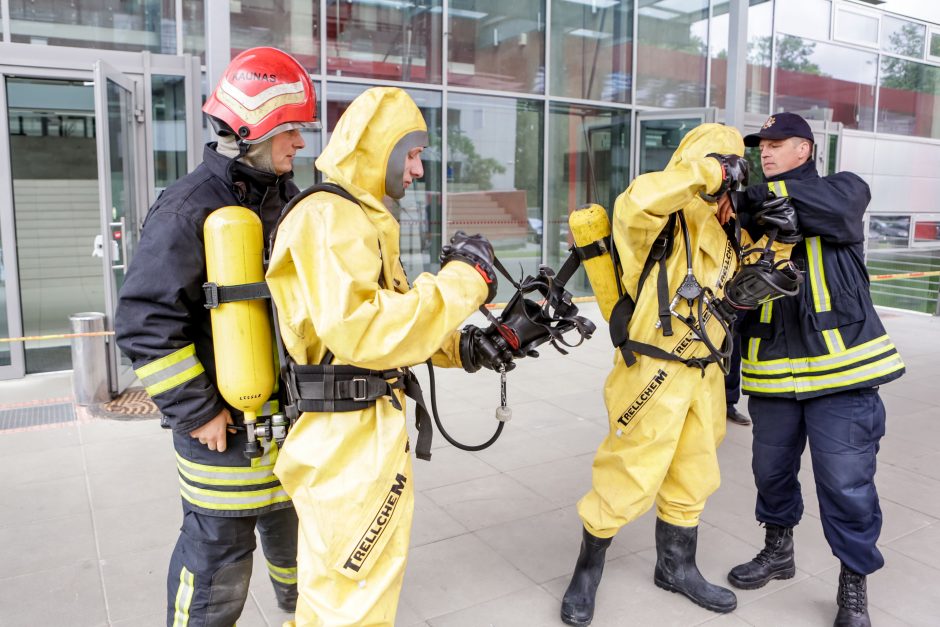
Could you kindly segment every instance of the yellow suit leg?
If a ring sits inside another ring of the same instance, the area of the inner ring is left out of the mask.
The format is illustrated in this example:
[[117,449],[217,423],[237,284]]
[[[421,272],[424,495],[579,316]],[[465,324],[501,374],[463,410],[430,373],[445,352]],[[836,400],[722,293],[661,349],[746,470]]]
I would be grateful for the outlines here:
[[724,438],[726,425],[724,394],[724,378],[717,366],[708,366],[704,379],[700,378],[679,438],[674,457],[656,498],[658,517],[672,525],[688,527],[696,526],[707,499],[720,486],[720,475],[716,449]]
[[297,626],[393,626],[405,568],[414,506],[413,476],[410,455],[406,452],[407,438],[404,414],[393,408],[382,398],[375,407],[358,412],[303,414],[290,432],[274,470],[293,499],[299,517]]
[[605,384],[605,399],[609,414],[610,432],[598,450],[593,464],[592,489],[579,501],[578,510],[585,527],[592,535],[602,538],[612,537],[623,526],[641,515],[651,507],[673,461],[690,407],[702,381],[700,370],[677,363],[640,356],[637,364],[627,369],[618,352],[614,368]]

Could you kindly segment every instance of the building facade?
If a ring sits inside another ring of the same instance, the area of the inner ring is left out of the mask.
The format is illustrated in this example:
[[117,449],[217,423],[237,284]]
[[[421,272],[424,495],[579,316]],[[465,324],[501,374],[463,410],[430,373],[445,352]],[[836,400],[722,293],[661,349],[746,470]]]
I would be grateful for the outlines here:
[[[316,181],[313,161],[348,102],[370,85],[398,85],[409,91],[424,113],[431,133],[424,178],[391,208],[402,224],[402,254],[409,276],[437,268],[440,246],[456,229],[485,233],[508,269],[531,274],[542,263],[560,266],[570,245],[566,216],[583,203],[596,202],[608,208],[636,174],[662,167],[686,131],[704,121],[738,120],[743,132],[755,131],[773,111],[796,110],[813,121],[820,171],[854,170],[871,183],[869,263],[873,273],[936,269],[940,227],[940,4],[915,0],[605,0],[207,0],[74,0],[0,0],[0,338],[59,334],[68,330],[70,313],[93,310],[110,314],[147,208],[161,189],[196,165],[208,136],[199,108],[231,56],[252,46],[269,45],[288,50],[306,66],[316,85],[324,135],[311,133],[294,169],[301,188]],[[0,379],[70,367],[68,340],[45,339],[0,343]],[[873,284],[880,303],[935,313],[938,278]],[[129,372],[114,349],[113,387]],[[570,283],[576,294],[590,291],[580,274]],[[727,98],[743,112],[743,118],[726,115]],[[512,287],[503,281],[500,297],[508,297]],[[728,75],[745,79],[728,89]]]

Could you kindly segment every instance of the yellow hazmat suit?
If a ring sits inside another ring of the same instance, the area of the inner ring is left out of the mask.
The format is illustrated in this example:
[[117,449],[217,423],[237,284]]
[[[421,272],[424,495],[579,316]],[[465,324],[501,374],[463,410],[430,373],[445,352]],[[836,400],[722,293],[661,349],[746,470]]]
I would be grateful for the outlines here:
[[[725,435],[726,412],[723,375],[718,365],[709,365],[703,370],[677,362],[637,354],[637,363],[627,368],[619,351],[605,385],[605,400],[610,422],[609,434],[599,447],[593,463],[592,489],[579,501],[578,510],[587,531],[597,538],[611,538],[621,527],[647,511],[656,500],[658,517],[671,525],[695,527],[707,498],[720,484],[716,449]],[[709,287],[721,297],[724,284],[737,269],[737,258],[726,234],[716,218],[717,204],[705,202],[698,193],[714,193],[722,181],[722,168],[717,160],[705,156],[710,153],[743,155],[743,138],[735,129],[716,124],[704,124],[686,134],[664,171],[640,175],[616,201],[614,209],[613,236],[623,266],[622,288],[635,299],[640,275],[652,246],[671,214],[684,209],[691,242],[693,273],[703,287]],[[647,278],[628,329],[630,338],[687,358],[709,356],[708,350],[687,326],[673,317],[674,336],[666,337],[659,328],[657,284],[659,265],[655,265]],[[671,254],[666,260],[670,301],[687,273],[685,241],[678,229]],[[717,319],[710,318],[705,329],[714,343],[718,346],[725,335]],[[688,309],[684,301],[677,309],[685,315]]]
[[[419,109],[405,92],[396,88],[371,88],[355,99],[338,122],[330,141],[315,164],[329,181],[342,186],[359,200],[360,206],[332,193],[316,192],[300,202],[281,223],[266,279],[279,312],[279,325],[287,351],[300,364],[319,364],[328,350],[335,356],[333,363],[382,370],[418,364],[433,356],[436,365],[459,366],[459,325],[485,301],[488,289],[482,277],[466,263],[447,263],[437,275],[421,274],[410,289],[400,261],[398,223],[379,200],[386,194],[386,170],[394,148],[407,134],[427,129]],[[387,396],[366,410],[338,413],[303,413],[291,430],[277,461],[275,472],[292,498],[300,520],[299,539],[297,625],[393,625],[405,566],[413,512],[414,488],[404,410],[395,409]],[[405,397],[396,391],[403,408]]]

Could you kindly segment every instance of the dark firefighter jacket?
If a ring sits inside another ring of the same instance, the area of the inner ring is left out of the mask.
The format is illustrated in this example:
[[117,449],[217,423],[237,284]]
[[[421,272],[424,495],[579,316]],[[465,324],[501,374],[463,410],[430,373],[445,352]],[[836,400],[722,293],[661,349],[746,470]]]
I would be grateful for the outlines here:
[[[204,221],[212,211],[224,206],[241,205],[260,213],[266,239],[286,202],[298,192],[290,174],[279,177],[252,168],[217,153],[213,142],[205,147],[203,163],[162,192],[145,219],[139,243],[122,287],[115,319],[116,343],[132,361],[135,371],[173,432],[184,501],[197,510],[218,515],[252,515],[288,504],[288,499],[272,472],[277,450],[267,450],[264,456],[251,462],[243,456],[244,430],[228,436],[228,449],[223,453],[211,451],[188,433],[209,421],[227,406],[217,391],[209,310],[205,309],[202,285],[207,280],[203,232]],[[240,413],[228,406],[237,426],[243,421]],[[253,467],[254,471],[236,470],[232,467]]]
[[863,217],[871,196],[868,185],[856,175],[847,171],[820,178],[813,161],[769,179],[767,184],[748,187],[742,222],[756,238],[757,225],[747,225],[748,210],[753,210],[771,194],[790,197],[796,209],[804,241],[793,248],[791,258],[804,273],[805,280],[796,296],[772,301],[749,313],[742,326],[742,388],[747,394],[805,399],[850,389],[875,386],[900,377],[904,371],[904,364],[875,311],[871,298],[863,248],[865,235]]

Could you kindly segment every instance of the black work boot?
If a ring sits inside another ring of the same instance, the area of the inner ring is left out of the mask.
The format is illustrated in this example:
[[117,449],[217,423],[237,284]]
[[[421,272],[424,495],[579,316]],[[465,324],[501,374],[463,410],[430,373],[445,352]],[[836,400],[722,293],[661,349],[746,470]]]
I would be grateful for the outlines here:
[[851,570],[846,565],[842,563],[839,581],[839,587],[837,599],[839,609],[833,627],[870,627],[871,623],[867,608],[867,593],[866,577]]
[[728,574],[728,580],[736,588],[749,590],[761,588],[773,579],[789,579],[795,576],[795,568],[793,542],[793,528],[768,524],[764,527],[766,531],[764,548],[749,562],[734,567]]
[[698,527],[683,527],[672,525],[657,518],[655,534],[657,559],[654,575],[654,583],[660,588],[682,594],[697,604],[711,611],[722,613],[730,612],[736,608],[737,603],[735,594],[730,590],[707,582],[698,569],[695,562]]
[[561,620],[566,624],[581,627],[590,625],[594,614],[596,591],[601,579],[605,562],[606,551],[611,543],[612,538],[597,538],[584,529],[582,542],[574,573],[563,598],[561,609]]

